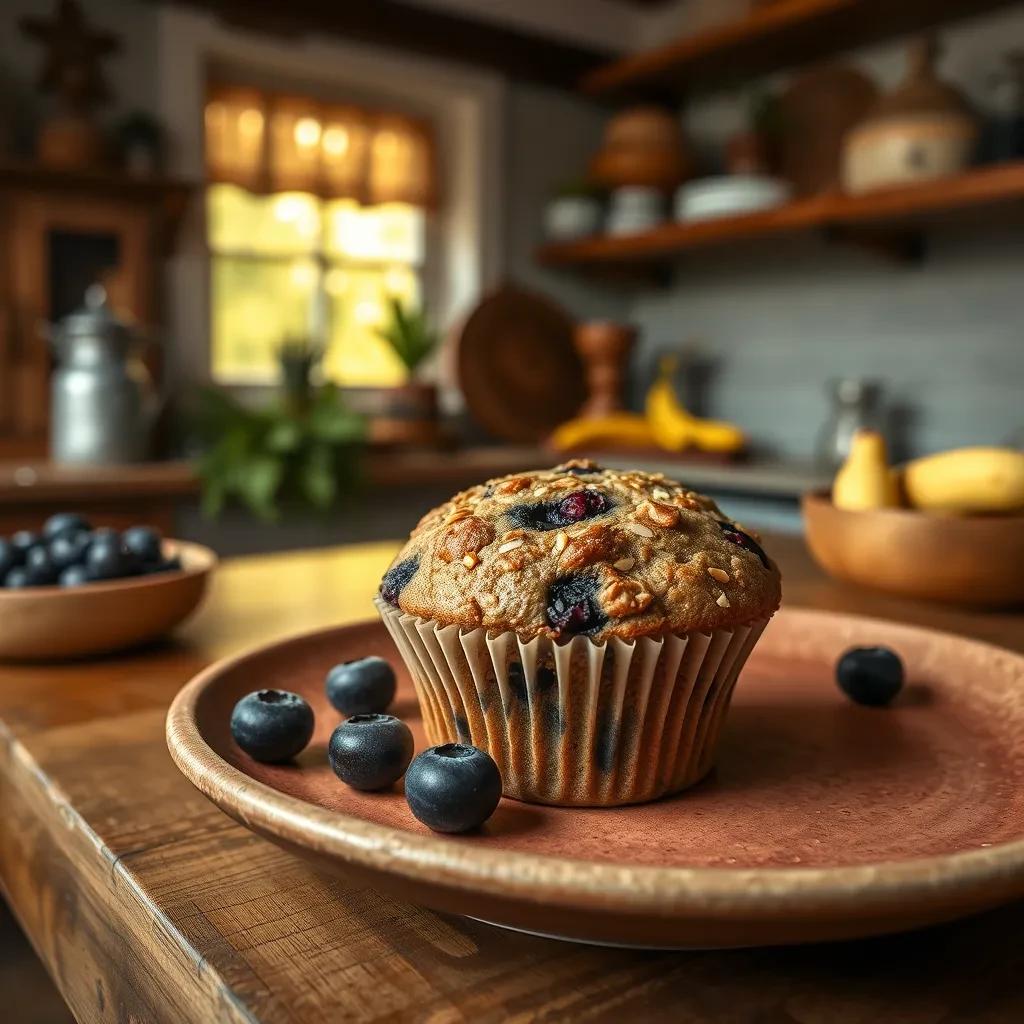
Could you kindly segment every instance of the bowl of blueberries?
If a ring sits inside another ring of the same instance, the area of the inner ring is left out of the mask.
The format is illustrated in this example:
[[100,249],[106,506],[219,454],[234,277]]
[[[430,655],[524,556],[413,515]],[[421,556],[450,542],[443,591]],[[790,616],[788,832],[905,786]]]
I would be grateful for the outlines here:
[[77,513],[63,512],[50,516],[40,532],[24,530],[0,539],[0,660],[56,660],[114,651],[155,639],[176,626],[200,604],[216,559],[215,553],[200,545],[163,538],[155,527],[140,525],[121,531],[106,527],[97,528]]

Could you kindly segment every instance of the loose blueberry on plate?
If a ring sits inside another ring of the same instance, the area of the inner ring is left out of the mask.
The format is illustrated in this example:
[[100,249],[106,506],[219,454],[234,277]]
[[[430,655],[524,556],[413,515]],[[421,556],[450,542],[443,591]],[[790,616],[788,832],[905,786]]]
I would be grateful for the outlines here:
[[143,564],[148,566],[162,562],[161,534],[153,528],[146,526],[133,526],[123,532],[122,539],[125,548]]
[[314,714],[308,703],[300,695],[287,691],[266,689],[250,693],[237,702],[231,716],[231,733],[238,746],[258,762],[273,763],[287,761],[299,754],[309,744],[314,728]]
[[4,587],[10,589],[21,589],[32,585],[27,570],[21,566],[16,566],[8,571],[4,579]]
[[57,571],[52,562],[48,548],[44,546],[37,546],[29,549],[26,554],[24,568],[29,580],[29,586],[43,586],[53,584],[57,577]]
[[901,690],[904,678],[904,668],[901,660],[895,652],[884,646],[854,648],[844,653],[837,663],[836,676],[839,687],[849,698],[858,704],[877,707],[886,705],[892,701]]
[[326,675],[326,691],[330,703],[346,716],[371,714],[384,712],[394,699],[396,688],[395,674],[391,666],[385,659],[374,656],[364,658],[335,665]]
[[81,586],[93,582],[85,566],[78,564],[68,566],[61,571],[58,580],[59,586],[68,588]]
[[43,537],[49,541],[61,536],[78,533],[87,533],[92,529],[88,521],[76,513],[62,512],[54,515],[47,519],[43,527]]
[[434,831],[453,833],[464,832],[482,825],[493,813],[501,799],[502,787],[500,773],[494,761],[486,752],[469,745],[451,743],[428,749],[415,758],[406,773],[405,786],[406,799],[415,817]]
[[414,751],[414,740],[407,725],[393,716],[381,714],[357,714],[343,721],[334,731],[329,742],[328,757],[332,769],[339,779],[354,789],[365,791],[382,790],[392,785],[406,772]]

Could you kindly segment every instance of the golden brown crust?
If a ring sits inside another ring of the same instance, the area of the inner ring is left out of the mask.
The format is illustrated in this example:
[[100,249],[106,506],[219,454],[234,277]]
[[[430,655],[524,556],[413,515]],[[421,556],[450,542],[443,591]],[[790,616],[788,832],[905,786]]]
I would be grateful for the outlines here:
[[[548,613],[552,584],[571,578],[584,579],[602,621],[586,630],[597,642],[614,635],[624,639],[727,627],[766,618],[778,608],[781,592],[779,572],[750,533],[725,518],[712,500],[658,474],[604,470],[582,460],[551,470],[517,474],[468,489],[423,517],[386,577],[382,594],[392,582],[392,598],[403,611],[441,624],[515,631],[525,639],[541,634],[563,635]],[[580,521],[563,522],[560,512],[545,520],[546,511],[567,499],[572,503],[591,502]]]

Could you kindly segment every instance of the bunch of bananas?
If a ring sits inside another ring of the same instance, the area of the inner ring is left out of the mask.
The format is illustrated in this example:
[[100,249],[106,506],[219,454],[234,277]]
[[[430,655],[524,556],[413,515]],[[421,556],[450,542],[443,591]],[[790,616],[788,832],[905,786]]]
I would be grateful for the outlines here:
[[679,402],[672,383],[677,361],[671,356],[661,359],[658,375],[647,392],[644,415],[622,412],[600,417],[579,417],[561,424],[549,438],[551,446],[561,451],[590,447],[599,448],[603,446],[649,448],[659,447],[672,453],[692,449],[720,454],[732,454],[744,448],[745,436],[739,428],[730,423],[695,417]]
[[862,430],[855,434],[848,458],[837,474],[833,484],[832,498],[835,506],[846,509],[873,509],[904,505],[930,512],[953,514],[1009,513],[1024,510],[1024,452],[1001,447],[968,447],[939,453],[914,460],[900,467],[890,468],[883,439],[876,431]]

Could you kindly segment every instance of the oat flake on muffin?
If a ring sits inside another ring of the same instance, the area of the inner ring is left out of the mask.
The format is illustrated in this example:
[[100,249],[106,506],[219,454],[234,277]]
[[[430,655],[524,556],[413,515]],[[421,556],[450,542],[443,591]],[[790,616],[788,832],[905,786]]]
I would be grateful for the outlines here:
[[381,583],[381,598],[405,612],[444,625],[514,631],[523,639],[544,636],[558,639],[581,633],[599,642],[615,636],[622,639],[729,628],[768,618],[780,605],[780,572],[750,533],[724,517],[713,501],[660,474],[606,470],[587,460],[573,460],[552,469],[511,475],[468,489],[423,517]]

